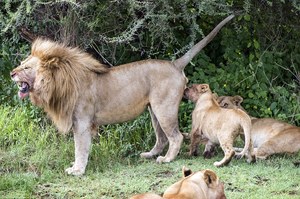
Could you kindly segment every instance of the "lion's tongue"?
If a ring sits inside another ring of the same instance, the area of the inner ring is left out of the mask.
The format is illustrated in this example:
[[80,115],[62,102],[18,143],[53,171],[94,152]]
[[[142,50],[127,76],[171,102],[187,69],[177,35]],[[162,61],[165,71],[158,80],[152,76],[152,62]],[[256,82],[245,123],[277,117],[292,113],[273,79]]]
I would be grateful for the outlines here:
[[19,97],[19,98],[23,99],[28,96],[29,92],[29,88],[27,83],[23,82],[21,87],[18,93]]
[[27,91],[26,93],[19,91],[18,94],[19,98],[22,99],[23,99],[29,95],[29,94]]

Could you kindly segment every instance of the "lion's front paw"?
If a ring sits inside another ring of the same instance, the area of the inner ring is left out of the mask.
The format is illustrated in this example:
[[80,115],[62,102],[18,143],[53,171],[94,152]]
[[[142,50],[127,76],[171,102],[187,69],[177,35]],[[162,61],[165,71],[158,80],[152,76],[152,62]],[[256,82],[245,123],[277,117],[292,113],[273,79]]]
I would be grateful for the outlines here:
[[214,162],[214,166],[219,167],[225,166],[224,165],[224,164],[220,162]]
[[161,164],[162,163],[166,163],[172,161],[170,159],[165,157],[166,156],[159,156],[156,160],[157,163]]
[[150,152],[145,152],[143,153],[142,154],[141,152],[140,157],[144,158],[149,159],[153,157],[153,154]]
[[73,167],[68,168],[64,171],[70,175],[79,176],[79,175],[83,175],[85,171],[84,169],[78,169],[73,166]]

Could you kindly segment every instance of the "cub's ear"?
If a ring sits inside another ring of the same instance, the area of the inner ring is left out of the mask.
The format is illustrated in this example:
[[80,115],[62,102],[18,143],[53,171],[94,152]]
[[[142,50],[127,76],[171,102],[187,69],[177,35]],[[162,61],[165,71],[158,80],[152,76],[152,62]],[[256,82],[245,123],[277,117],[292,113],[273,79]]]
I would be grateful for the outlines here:
[[210,89],[208,84],[199,84],[198,87],[198,91],[202,93],[204,93],[208,91],[209,89],[210,91]]
[[224,100],[226,96],[220,96],[219,98],[218,96],[216,100],[218,103],[219,104]]
[[218,177],[217,177],[216,173],[211,170],[208,169],[204,171],[204,180],[208,186],[209,187],[210,187],[214,186],[217,182]]
[[49,69],[54,69],[59,67],[60,59],[61,58],[55,57],[51,57],[53,58],[48,58],[43,60],[41,66],[42,67]]
[[183,177],[186,177],[192,174],[192,171],[184,166],[183,165],[182,170]]
[[241,106],[242,101],[243,103],[243,98],[241,96],[237,95],[232,98],[233,103],[237,106]]

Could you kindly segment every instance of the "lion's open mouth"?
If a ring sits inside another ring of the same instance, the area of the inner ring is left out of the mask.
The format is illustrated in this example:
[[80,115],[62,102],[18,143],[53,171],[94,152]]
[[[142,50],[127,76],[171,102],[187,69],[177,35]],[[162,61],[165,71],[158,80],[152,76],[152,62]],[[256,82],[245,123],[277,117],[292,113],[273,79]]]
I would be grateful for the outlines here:
[[18,94],[21,99],[23,99],[29,95],[29,88],[30,88],[28,83],[26,82],[17,82],[18,88],[19,86],[19,90]]

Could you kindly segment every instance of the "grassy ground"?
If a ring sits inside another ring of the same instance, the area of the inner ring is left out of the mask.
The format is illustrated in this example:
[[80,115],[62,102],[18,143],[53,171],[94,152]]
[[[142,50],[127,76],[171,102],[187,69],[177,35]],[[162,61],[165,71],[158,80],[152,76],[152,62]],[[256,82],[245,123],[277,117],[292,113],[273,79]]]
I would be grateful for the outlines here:
[[157,165],[154,160],[142,160],[137,155],[144,150],[148,150],[153,143],[154,136],[148,116],[144,114],[136,121],[122,125],[110,125],[100,129],[101,134],[94,141],[86,174],[81,177],[68,176],[63,172],[73,160],[73,140],[71,135],[58,135],[55,129],[42,120],[34,120],[28,119],[28,111],[25,107],[11,108],[0,108],[0,198],[119,198],[127,198],[135,193],[152,192],[160,194],[171,184],[181,178],[181,168],[184,164],[193,170],[213,169],[225,184],[225,192],[228,199],[240,198],[254,199],[269,198],[300,198],[300,168],[295,167],[292,162],[300,159],[300,153],[292,156],[283,155],[279,156],[274,156],[265,161],[259,161],[254,164],[249,164],[244,160],[233,160],[228,167],[214,168],[213,162],[222,158],[222,152],[212,159],[206,160],[201,157],[191,158],[186,156],[188,143],[184,144],[179,156],[173,163]]

